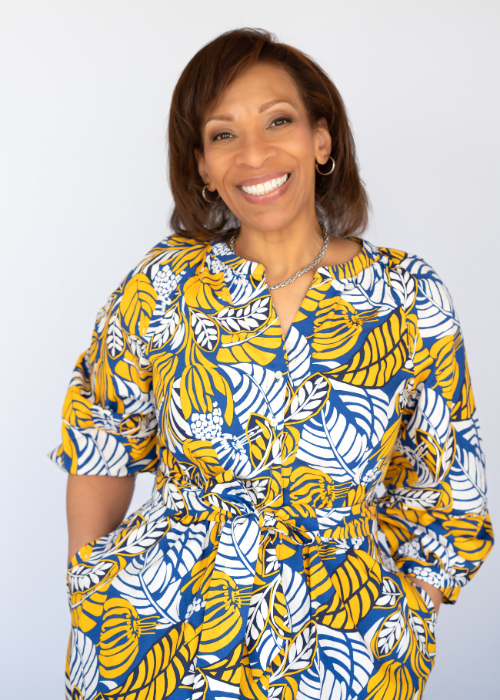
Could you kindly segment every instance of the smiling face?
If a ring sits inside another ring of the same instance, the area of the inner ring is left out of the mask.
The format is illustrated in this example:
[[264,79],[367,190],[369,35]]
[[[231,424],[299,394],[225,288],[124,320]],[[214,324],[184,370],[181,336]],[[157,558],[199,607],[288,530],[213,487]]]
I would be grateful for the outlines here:
[[283,68],[272,64],[259,63],[239,76],[228,86],[207,116],[203,131],[204,153],[196,152],[200,175],[210,191],[217,190],[225,203],[246,228],[264,232],[283,229],[300,219],[308,220],[315,215],[315,162],[323,164],[327,161],[331,148],[331,139],[325,119],[312,126],[295,82]]

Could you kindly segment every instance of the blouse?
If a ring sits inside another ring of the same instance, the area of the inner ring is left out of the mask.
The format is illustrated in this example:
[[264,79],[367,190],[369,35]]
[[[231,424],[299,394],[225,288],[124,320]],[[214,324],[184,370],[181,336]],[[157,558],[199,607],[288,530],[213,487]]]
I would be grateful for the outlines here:
[[238,257],[223,243],[210,244],[173,234],[154,247],[109,298],[97,316],[90,349],[82,354],[73,373],[63,410],[63,443],[51,456],[69,474],[123,476],[152,471],[156,476],[151,498],[113,532],[82,547],[69,564],[68,580],[72,627],[66,667],[68,696],[93,700],[216,699],[420,698],[435,657],[435,612],[430,596],[410,579],[416,577],[441,589],[445,603],[452,603],[486,557],[494,541],[487,511],[484,457],[461,330],[450,295],[435,271],[419,257],[362,242],[363,250],[347,264],[319,268],[285,338],[282,332],[261,265]]

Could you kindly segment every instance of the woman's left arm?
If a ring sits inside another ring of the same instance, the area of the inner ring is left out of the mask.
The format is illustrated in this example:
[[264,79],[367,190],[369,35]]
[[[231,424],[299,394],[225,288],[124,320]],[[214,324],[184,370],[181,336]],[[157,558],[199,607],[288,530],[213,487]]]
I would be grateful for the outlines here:
[[406,290],[406,336],[410,356],[405,366],[414,370],[397,398],[397,408],[401,413],[400,433],[385,476],[386,494],[379,500],[378,513],[382,547],[390,554],[399,569],[428,592],[437,609],[441,602],[455,603],[461,589],[478,570],[492,547],[493,535],[487,509],[485,467],[475,405],[461,330],[449,293],[433,269],[420,259],[407,256],[390,273],[395,289]]

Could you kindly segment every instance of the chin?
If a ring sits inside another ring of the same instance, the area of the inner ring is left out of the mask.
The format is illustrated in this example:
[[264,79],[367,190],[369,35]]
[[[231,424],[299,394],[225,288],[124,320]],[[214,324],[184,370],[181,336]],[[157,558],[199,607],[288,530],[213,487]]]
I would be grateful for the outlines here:
[[264,233],[289,228],[299,218],[302,212],[301,210],[294,207],[280,206],[270,211],[264,211],[257,214],[253,211],[250,216],[245,216],[243,212],[240,220],[242,224],[251,228],[256,229]]

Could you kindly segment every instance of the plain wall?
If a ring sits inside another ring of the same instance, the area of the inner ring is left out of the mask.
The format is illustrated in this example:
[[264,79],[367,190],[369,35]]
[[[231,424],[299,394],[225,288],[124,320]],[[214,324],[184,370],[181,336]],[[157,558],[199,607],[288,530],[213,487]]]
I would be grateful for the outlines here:
[[[491,510],[497,526],[499,509],[498,437],[499,257],[499,102],[498,89],[500,3],[496,0],[321,0],[274,2],[131,0],[3,0],[0,6],[0,94],[1,337],[2,525],[0,695],[18,700],[63,697],[63,672],[69,623],[65,589],[66,528],[64,499],[66,478],[45,456],[60,440],[60,412],[65,391],[76,357],[88,346],[96,312],[123,277],[167,231],[171,200],[166,181],[165,130],[171,92],[184,65],[203,44],[224,30],[244,25],[265,27],[314,56],[331,74],[346,102],[357,142],[362,173],[374,208],[367,239],[420,254],[440,272],[454,296],[463,327],[488,460]],[[426,691],[426,700],[498,698],[499,556],[495,550],[470,586],[463,591],[456,606],[444,606],[439,616],[437,661]],[[148,499],[153,480],[146,475],[139,478],[133,507]]]

